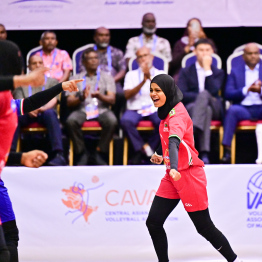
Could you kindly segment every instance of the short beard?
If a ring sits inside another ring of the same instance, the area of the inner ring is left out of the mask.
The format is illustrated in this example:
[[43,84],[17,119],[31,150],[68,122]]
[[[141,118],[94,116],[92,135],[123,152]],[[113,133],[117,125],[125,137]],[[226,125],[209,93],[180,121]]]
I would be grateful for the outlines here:
[[108,47],[109,43],[101,43],[97,44],[99,47],[103,49]]
[[152,35],[156,32],[157,28],[156,27],[152,29],[146,28],[148,27],[143,27],[143,31],[145,34]]

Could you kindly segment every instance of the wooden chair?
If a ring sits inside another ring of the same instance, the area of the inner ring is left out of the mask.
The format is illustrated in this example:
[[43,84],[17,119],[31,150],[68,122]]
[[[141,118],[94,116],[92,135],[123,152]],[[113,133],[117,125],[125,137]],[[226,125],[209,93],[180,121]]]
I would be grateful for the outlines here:
[[257,121],[244,120],[239,122],[236,128],[236,131],[233,137],[231,145],[231,164],[235,164],[236,158],[236,132],[239,131],[255,131],[256,127],[257,124],[261,124],[262,122],[261,120]]
[[[136,129],[139,131],[150,131],[154,130],[154,127],[152,122],[147,120],[145,121],[140,121],[137,126]],[[123,165],[127,165],[128,161],[128,150],[129,144],[128,146],[128,141],[127,137],[124,137],[124,141],[123,154]]]
[[21,134],[24,133],[32,133],[30,132],[37,133],[47,133],[47,128],[42,125],[38,123],[32,123],[25,127],[21,128],[20,133],[18,138],[16,151],[19,152],[21,151]]
[[[223,148],[222,144],[223,134],[223,126],[221,121],[219,121],[213,120],[215,121],[211,121],[210,129],[213,131],[218,131],[219,133],[219,158],[221,159],[223,156]],[[140,121],[137,126],[137,130],[140,131],[150,131],[154,130],[154,127],[152,122],[150,121]],[[127,137],[124,137],[123,164],[123,165],[127,165],[128,161],[128,141]]]
[[[100,131],[102,130],[102,128],[98,121],[85,121],[81,128],[81,129],[83,132]],[[113,165],[113,157],[114,145],[113,138],[110,142],[109,147],[109,165]],[[69,158],[69,165],[72,166],[73,166],[73,143],[71,139],[70,140]]]
[[222,144],[223,134],[223,126],[221,121],[216,120],[212,120],[211,123],[210,127],[211,131],[217,131],[219,134],[219,159],[222,159],[223,155],[223,148]]

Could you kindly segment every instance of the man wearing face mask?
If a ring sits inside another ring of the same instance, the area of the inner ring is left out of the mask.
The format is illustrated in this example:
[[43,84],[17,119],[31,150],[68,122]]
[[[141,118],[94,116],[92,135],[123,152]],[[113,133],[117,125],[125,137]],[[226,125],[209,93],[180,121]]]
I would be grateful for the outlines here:
[[143,16],[142,21],[142,29],[143,31],[140,36],[138,36],[130,38],[127,44],[126,49],[125,57],[127,61],[128,62],[131,57],[135,56],[137,50],[143,46],[145,46],[149,48],[153,54],[159,54],[166,58],[169,63],[172,60],[170,43],[165,39],[160,37],[155,34],[156,30],[156,21],[155,17],[153,13],[147,13]]

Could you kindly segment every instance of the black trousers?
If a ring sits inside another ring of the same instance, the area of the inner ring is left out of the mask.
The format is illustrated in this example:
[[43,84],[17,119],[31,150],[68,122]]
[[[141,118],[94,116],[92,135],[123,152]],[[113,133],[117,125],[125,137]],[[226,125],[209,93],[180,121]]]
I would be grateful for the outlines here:
[[0,226],[0,262],[9,262],[10,255],[9,254],[8,248],[7,248],[4,236],[3,230],[1,224]]
[[[165,231],[163,227],[165,221],[169,215],[181,200],[177,199],[168,199],[156,196],[155,197],[151,207],[146,223],[147,226],[152,239],[153,243],[159,262],[168,262],[168,246],[167,237]],[[198,233],[208,240],[213,246],[216,249],[225,257],[228,262],[232,262],[236,259],[236,255],[233,251],[228,241],[224,235],[216,228],[211,219],[209,213],[208,208],[207,210],[192,212],[187,212],[190,218],[194,224]]]

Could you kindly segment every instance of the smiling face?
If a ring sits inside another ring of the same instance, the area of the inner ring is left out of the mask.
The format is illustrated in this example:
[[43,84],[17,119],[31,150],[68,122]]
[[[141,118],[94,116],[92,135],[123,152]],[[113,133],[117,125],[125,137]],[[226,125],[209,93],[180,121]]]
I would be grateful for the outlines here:
[[151,83],[150,90],[150,96],[153,102],[155,107],[161,107],[165,104],[166,100],[166,97],[164,93],[160,87],[155,83]]

